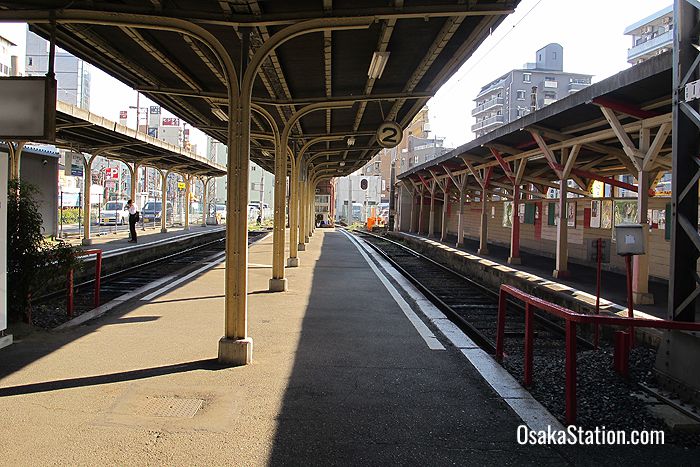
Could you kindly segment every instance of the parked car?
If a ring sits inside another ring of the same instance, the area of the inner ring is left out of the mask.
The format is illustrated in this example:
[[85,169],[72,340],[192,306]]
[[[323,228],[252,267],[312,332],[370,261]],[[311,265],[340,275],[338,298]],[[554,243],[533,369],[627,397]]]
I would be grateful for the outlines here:
[[[157,224],[161,222],[162,214],[162,201],[148,201],[141,211],[141,218],[144,223],[155,223]],[[166,225],[172,225],[174,217],[173,206],[171,202],[167,200],[166,205]]]
[[123,225],[128,223],[128,215],[129,215],[126,201],[122,200],[123,201],[112,201],[108,202],[101,208],[99,222],[100,225],[114,224]]

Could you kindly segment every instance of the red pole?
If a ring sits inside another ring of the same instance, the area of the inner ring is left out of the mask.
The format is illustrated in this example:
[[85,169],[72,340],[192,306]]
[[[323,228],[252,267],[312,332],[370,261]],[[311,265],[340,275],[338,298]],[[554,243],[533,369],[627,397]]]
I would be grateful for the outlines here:
[[576,367],[576,323],[570,320],[566,320],[566,346],[565,383],[566,411],[565,419],[567,425],[571,425],[575,423],[576,419],[576,384],[577,380]]
[[[634,318],[633,309],[633,303],[632,280],[632,255],[626,255],[625,258],[626,263],[627,281],[627,290],[628,312],[628,318]],[[635,333],[634,328],[631,324],[629,329],[630,337],[630,347],[634,346],[634,340]]]
[[102,250],[97,250],[96,254],[95,277],[94,303],[95,308],[100,307],[100,299],[101,277]]
[[499,294],[499,303],[497,324],[496,347],[496,360],[501,363],[503,359],[504,350],[503,352],[504,342],[505,319],[506,311],[506,291],[501,290]]
[[72,269],[67,272],[67,316],[72,317],[73,315],[73,271]]
[[[598,315],[599,313],[600,291],[601,277],[602,251],[602,239],[599,238],[597,241],[597,276],[596,299],[596,303],[595,314]],[[597,350],[599,343],[599,325],[596,323],[594,327],[594,346]]]
[[533,338],[534,316],[530,303],[526,303],[525,310],[525,342],[524,383],[526,387],[531,386],[532,382],[533,347]]

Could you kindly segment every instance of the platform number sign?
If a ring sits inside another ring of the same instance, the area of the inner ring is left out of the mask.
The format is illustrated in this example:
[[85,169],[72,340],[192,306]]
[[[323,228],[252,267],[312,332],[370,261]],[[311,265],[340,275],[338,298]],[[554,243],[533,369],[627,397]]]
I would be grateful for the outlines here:
[[368,186],[368,180],[363,178],[360,183],[360,187],[362,190],[366,190]]
[[379,145],[385,148],[394,148],[401,142],[402,136],[402,131],[399,125],[392,121],[385,121],[378,127],[376,134],[376,138]]

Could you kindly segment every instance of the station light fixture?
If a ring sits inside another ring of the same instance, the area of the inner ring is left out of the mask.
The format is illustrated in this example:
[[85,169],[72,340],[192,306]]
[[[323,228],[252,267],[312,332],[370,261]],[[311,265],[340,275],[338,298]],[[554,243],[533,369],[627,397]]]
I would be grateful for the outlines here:
[[224,121],[228,121],[228,116],[226,112],[225,112],[221,109],[217,107],[212,107],[211,110],[213,114],[221,120]]
[[355,137],[353,136],[349,136],[347,140],[347,146],[354,146],[355,142]]
[[338,164],[342,167],[345,166],[345,162],[343,161],[342,161]]
[[391,52],[386,51],[384,52],[374,52],[373,55],[368,72],[368,77],[374,79],[380,79],[387,63],[390,53]]

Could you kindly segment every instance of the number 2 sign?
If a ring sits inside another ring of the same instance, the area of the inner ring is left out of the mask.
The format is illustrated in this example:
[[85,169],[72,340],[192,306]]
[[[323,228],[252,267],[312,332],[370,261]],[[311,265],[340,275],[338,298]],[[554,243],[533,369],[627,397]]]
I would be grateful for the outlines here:
[[379,145],[385,148],[392,148],[397,146],[401,142],[402,136],[402,131],[399,125],[392,121],[384,121],[378,128],[376,134],[376,138]]

